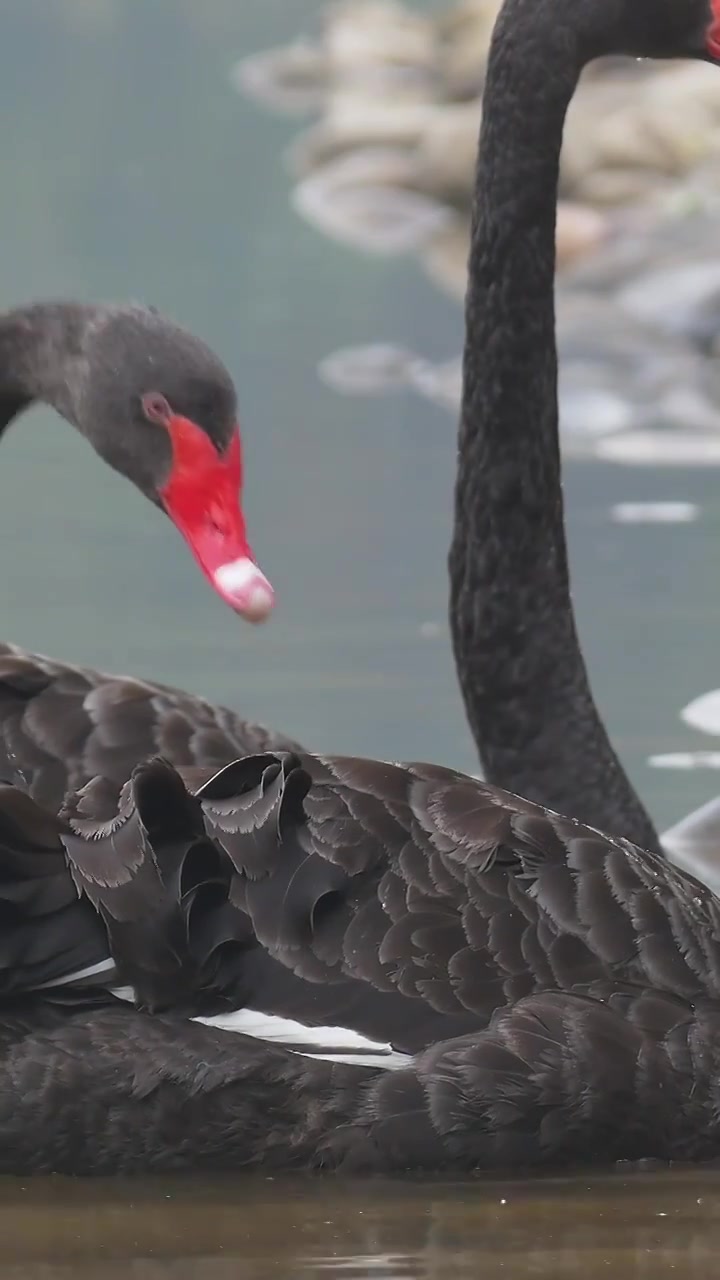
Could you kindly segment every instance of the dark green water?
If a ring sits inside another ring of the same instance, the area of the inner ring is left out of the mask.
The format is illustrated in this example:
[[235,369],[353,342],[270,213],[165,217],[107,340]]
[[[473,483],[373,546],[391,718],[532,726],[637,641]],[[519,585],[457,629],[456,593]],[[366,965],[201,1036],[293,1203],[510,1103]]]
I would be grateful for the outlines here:
[[64,1182],[0,1185],[0,1230],[3,1242],[3,1276],[22,1280],[196,1280],[325,1280],[443,1280],[447,1277],[493,1280],[541,1277],[545,1280],[599,1280],[610,1275],[623,1280],[710,1280],[716,1276],[720,1231],[720,1184],[694,1174],[548,1182],[537,1184],[444,1183],[428,1187],[409,1183],[316,1184],[297,1180],[242,1181],[219,1184],[69,1184]]
[[[319,383],[315,363],[338,345],[391,340],[440,359],[459,350],[462,317],[406,260],[368,260],[323,239],[289,211],[282,157],[293,127],[245,103],[230,86],[229,73],[238,56],[292,38],[320,7],[312,0],[0,0],[0,168],[3,174],[0,307],[43,296],[145,300],[156,304],[209,340],[227,361],[239,385],[247,458],[247,504],[256,551],[281,600],[272,625],[255,632],[237,622],[206,588],[169,525],[50,414],[38,410],[4,441],[0,552],[6,638],[57,656],[179,683],[296,734],[311,746],[476,768],[456,688],[445,624],[447,554],[455,435],[449,417],[409,395],[345,401]],[[657,1180],[550,1183],[540,1188],[338,1186],[271,1182],[124,1189],[6,1184],[0,1198],[3,1276],[266,1277],[621,1276],[713,1276],[720,1240],[715,1178],[672,1176]],[[644,763],[649,753],[715,745],[677,722],[679,707],[718,683],[717,471],[634,471],[578,462],[568,467],[566,487],[577,610],[594,683],[615,742],[662,826],[712,794],[717,773],[652,772]],[[621,526],[607,519],[612,503],[636,498],[681,498],[701,504],[702,520],[690,526]],[[421,634],[427,621],[441,623],[439,638]]]

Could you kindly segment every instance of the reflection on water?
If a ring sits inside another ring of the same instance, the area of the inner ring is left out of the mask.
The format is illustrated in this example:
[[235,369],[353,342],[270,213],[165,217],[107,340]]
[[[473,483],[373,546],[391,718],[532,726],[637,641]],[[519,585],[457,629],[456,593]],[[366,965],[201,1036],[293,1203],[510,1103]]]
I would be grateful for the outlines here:
[[0,1183],[0,1237],[3,1242],[3,1276],[17,1280],[114,1280],[129,1276],[137,1280],[258,1280],[344,1277],[349,1280],[443,1280],[450,1277],[496,1280],[530,1277],[595,1279],[613,1274],[620,1280],[661,1280],[678,1275],[687,1280],[714,1278],[720,1246],[720,1177],[695,1172],[520,1183],[315,1182],[311,1180],[268,1179],[262,1182],[97,1184],[59,1180],[24,1184]]

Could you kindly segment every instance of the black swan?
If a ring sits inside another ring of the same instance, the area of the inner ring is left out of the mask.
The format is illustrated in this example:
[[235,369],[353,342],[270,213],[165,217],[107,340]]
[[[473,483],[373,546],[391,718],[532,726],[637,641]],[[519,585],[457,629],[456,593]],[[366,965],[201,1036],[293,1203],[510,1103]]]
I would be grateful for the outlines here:
[[450,554],[450,621],[457,670],[468,718],[488,780],[652,849],[660,848],[657,833],[614,752],[593,699],[577,634],[570,595],[559,453],[554,295],[556,209],[563,120],[583,62],[613,46],[667,54],[691,51],[682,44],[681,23],[697,23],[699,35],[711,20],[706,2],[617,5],[581,0],[574,4],[516,0],[500,11],[488,68],[479,161],[477,165],[467,289],[463,384],[454,532]]
[[[529,217],[518,201],[504,220],[505,238],[498,240],[491,222],[474,247],[468,314],[468,349],[484,351],[488,364],[469,364],[460,452],[455,536],[451,558],[451,617],[459,678],[488,779],[656,848],[659,841],[609,743],[588,686],[569,599],[557,450],[554,382],[546,379],[535,415],[524,414],[522,441],[513,398],[517,379],[488,377],[490,360],[499,376],[504,366],[500,338],[515,358],[520,338],[504,315],[493,279],[502,282],[528,252],[544,263],[543,283],[552,295],[554,188],[526,249],[516,248],[513,216]],[[0,431],[33,400],[45,400],[78,428],[104,459],[172,517],[219,594],[248,618],[260,619],[273,604],[269,586],[250,558],[238,496],[241,471],[234,388],[226,370],[206,346],[151,310],[48,302],[0,315]],[[38,802],[56,811],[65,793],[101,773],[119,789],[138,760],[159,750],[175,764],[219,766],[244,752],[297,746],[291,739],[243,720],[237,713],[160,684],[83,669],[0,644],[0,775],[24,784]],[[552,304],[546,302],[526,369],[527,385],[537,366],[555,368]],[[487,221],[493,213],[479,189],[480,212]],[[529,484],[525,472],[537,454],[537,474]],[[509,501],[507,488],[517,486],[518,501]]]
[[[98,778],[51,820],[11,787],[0,793],[3,1017],[0,1026],[0,1170],[101,1173],[236,1167],[425,1170],[556,1168],[573,1163],[649,1157],[700,1160],[720,1155],[720,903],[709,890],[653,853],[440,767],[268,752],[236,761],[213,776],[179,775],[159,759],[138,768],[115,810],[115,788]],[[476,262],[487,233],[502,248],[504,230],[488,220],[488,201],[513,212],[521,188],[529,236],[555,174],[563,115],[583,62],[601,53],[720,58],[720,22],[706,0],[506,0],[492,44],[479,157],[488,192],[480,198],[472,249]],[[499,384],[508,350],[499,342],[484,377]],[[520,256],[528,281],[531,328],[534,269],[552,291],[552,277]],[[484,255],[485,286],[496,295],[506,287]],[[527,156],[520,185],[510,162],[514,152]],[[504,499],[512,508],[523,488],[511,482]]]
[[657,856],[450,770],[426,764],[392,765],[369,760],[268,753],[242,758],[209,777],[196,769],[185,779],[159,758],[138,767],[113,813],[102,780],[88,786],[56,819],[15,788],[0,788],[0,1172],[99,1174],[251,1167],[366,1172],[548,1169],[623,1159],[711,1159],[720,1155],[720,901],[704,886]]
[[[88,306],[60,302],[37,304],[0,314],[0,433],[33,401],[44,400],[76,427],[108,464],[134,483],[154,504],[168,514],[188,543],[204,574],[224,601],[250,621],[262,621],[273,606],[271,585],[253,562],[240,503],[242,471],[235,391],[229,373],[205,344],[150,309],[140,307]],[[0,645],[0,775],[22,783],[40,803],[56,811],[66,791],[101,773],[121,786],[139,760],[159,750],[178,764],[221,764],[245,752],[294,745],[291,740],[244,721],[235,713],[165,686],[128,678],[118,678],[56,662],[9,645]]]

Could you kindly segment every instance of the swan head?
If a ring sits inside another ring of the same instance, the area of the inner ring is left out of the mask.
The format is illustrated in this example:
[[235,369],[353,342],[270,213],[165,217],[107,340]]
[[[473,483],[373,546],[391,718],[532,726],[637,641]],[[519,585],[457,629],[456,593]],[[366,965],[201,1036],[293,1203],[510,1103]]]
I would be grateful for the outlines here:
[[599,42],[607,52],[632,55],[642,58],[674,58],[685,57],[720,63],[720,0],[622,0],[613,6],[614,19],[608,20],[608,6],[592,0],[586,11],[594,11],[595,22],[601,25],[608,38]]
[[220,598],[246,620],[256,623],[267,619],[274,605],[274,591],[257,565],[248,540],[242,502],[242,450],[234,384],[223,364],[202,342],[149,309],[138,307],[98,308],[83,335],[79,357],[69,375],[71,417],[102,458],[133,483],[170,518],[189,546],[194,558]]

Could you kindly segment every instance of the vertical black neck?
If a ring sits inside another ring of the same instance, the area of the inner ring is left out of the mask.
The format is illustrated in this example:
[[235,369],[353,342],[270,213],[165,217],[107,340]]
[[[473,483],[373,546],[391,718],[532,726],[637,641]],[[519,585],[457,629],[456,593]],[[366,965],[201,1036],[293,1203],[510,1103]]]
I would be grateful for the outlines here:
[[72,387],[82,359],[80,341],[93,309],[70,303],[46,303],[0,313],[0,434],[14,417],[35,400],[47,401],[62,415],[73,421],[73,407]]
[[593,700],[575,627],[569,587],[559,455],[554,300],[555,228],[560,149],[565,114],[581,69],[564,24],[542,23],[542,5],[518,0],[499,19],[489,61],[477,170],[466,314],[466,337],[454,533],[450,556],[452,638],[466,712],[489,781],[647,847],[659,847],[657,834],[614,753]]

